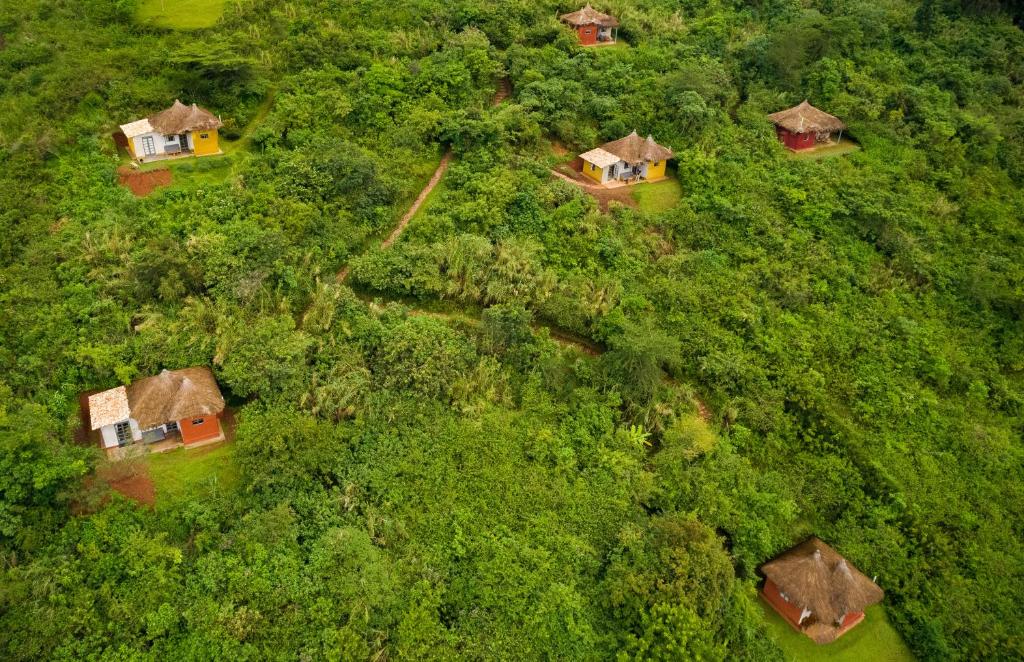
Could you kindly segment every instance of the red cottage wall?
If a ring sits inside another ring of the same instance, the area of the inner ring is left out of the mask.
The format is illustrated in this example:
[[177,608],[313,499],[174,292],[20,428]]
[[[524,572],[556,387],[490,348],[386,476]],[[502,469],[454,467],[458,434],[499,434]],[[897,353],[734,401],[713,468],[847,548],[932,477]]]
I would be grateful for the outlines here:
[[220,436],[219,415],[207,415],[207,416],[178,420],[179,429],[184,445],[204,441]]
[[594,25],[585,25],[577,28],[580,45],[593,45],[597,43],[598,26]]
[[847,614],[846,614],[841,625],[841,629],[846,629],[851,627],[859,622],[864,616],[864,612],[852,612]]
[[766,579],[765,585],[762,590],[762,595],[766,601],[796,629],[800,630],[800,617],[803,609],[785,600],[782,596],[778,588],[770,579]]
[[793,133],[781,127],[776,127],[778,139],[787,147],[792,150],[800,150],[814,147],[816,142],[814,133]]

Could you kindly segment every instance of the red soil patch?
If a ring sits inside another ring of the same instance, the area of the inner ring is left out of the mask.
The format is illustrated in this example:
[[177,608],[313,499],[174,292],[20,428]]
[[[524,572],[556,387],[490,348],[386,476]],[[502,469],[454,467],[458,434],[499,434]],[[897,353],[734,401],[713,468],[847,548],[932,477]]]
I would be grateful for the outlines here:
[[155,504],[155,487],[148,473],[147,465],[143,461],[135,460],[126,460],[98,467],[94,474],[85,478],[81,490],[71,502],[70,509],[74,515],[83,516],[96,512],[110,500],[111,492],[115,491],[143,505],[151,507]]
[[609,189],[599,185],[588,183],[585,176],[569,169],[570,174],[557,170],[551,170],[552,175],[577,186],[596,199],[602,212],[608,212],[610,202],[615,201],[625,206],[636,208],[637,204],[630,191],[629,187],[625,186]]
[[141,504],[151,506],[155,504],[155,487],[153,482],[147,472],[143,474],[135,474],[109,482],[110,488],[118,492],[128,498],[136,501]]
[[100,446],[100,432],[91,430],[91,419],[88,401],[89,396],[99,392],[99,390],[89,390],[79,394],[78,398],[79,406],[79,425],[74,429],[73,437],[76,444],[87,446],[91,445],[96,446]]
[[136,197],[144,197],[148,195],[157,187],[170,185],[172,181],[172,175],[170,170],[166,168],[143,172],[133,170],[125,165],[117,170],[120,185],[128,187]]

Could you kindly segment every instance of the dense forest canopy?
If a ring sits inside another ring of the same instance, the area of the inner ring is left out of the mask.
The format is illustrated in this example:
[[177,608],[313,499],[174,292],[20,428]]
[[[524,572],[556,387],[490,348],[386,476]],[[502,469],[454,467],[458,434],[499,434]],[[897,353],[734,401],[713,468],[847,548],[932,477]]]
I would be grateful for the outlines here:
[[[585,50],[556,18],[575,4],[520,0],[279,0],[187,3],[220,10],[207,27],[185,31],[139,18],[151,0],[25,0],[0,4],[0,650],[2,658],[311,659],[783,659],[756,598],[759,565],[812,533],[828,541],[885,588],[884,612],[917,658],[938,660],[1024,658],[1024,258],[1024,35],[1019,4],[962,0],[610,0],[600,8],[620,18],[619,47]],[[97,496],[93,470],[106,462],[98,448],[73,443],[80,393],[191,365],[211,365],[239,420],[227,480],[149,509],[118,495]],[[117,126],[167,107],[176,97],[219,114],[229,155],[174,166],[174,185],[138,199],[118,183]],[[635,130],[673,148],[682,197],[668,209],[601,207],[582,190],[549,174],[555,161]],[[807,99],[843,119],[861,149],[839,159],[794,159],[778,144],[766,114]],[[443,180],[394,245],[379,247],[449,148],[454,156]],[[496,85],[505,78],[512,98],[492,106]]]

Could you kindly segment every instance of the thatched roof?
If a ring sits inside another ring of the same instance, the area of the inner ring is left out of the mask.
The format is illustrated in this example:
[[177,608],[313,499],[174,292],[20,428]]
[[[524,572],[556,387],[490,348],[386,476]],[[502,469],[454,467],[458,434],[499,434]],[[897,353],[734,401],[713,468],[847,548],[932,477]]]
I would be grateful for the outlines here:
[[209,130],[216,129],[222,126],[221,120],[206,109],[201,108],[194,104],[187,106],[176,99],[172,106],[147,118],[154,130],[166,135],[181,133],[196,130]]
[[863,611],[866,607],[882,600],[884,591],[854,567],[833,549],[816,537],[812,537],[762,566],[762,571],[784,593],[792,604],[810,611],[814,622],[831,626],[848,613]]
[[108,425],[127,420],[130,416],[130,412],[126,390],[123,385],[89,396],[88,401],[91,429],[96,430]]
[[672,158],[673,154],[672,150],[656,143],[650,135],[645,139],[640,137],[635,130],[630,134],[623,138],[601,145],[600,149],[617,156],[628,163],[638,163],[648,161],[655,162]]
[[839,119],[814,107],[806,100],[792,108],[774,113],[768,116],[773,123],[793,133],[832,132],[836,132],[845,129],[846,125]]
[[133,382],[126,391],[132,416],[143,430],[172,421],[217,414],[224,410],[225,403],[212,372],[207,367],[194,367],[173,371],[164,370],[160,374]]
[[610,15],[602,13],[596,10],[588,3],[581,9],[577,11],[561,15],[560,20],[573,26],[577,27],[587,25],[597,25],[601,27],[615,27],[619,26],[619,21],[614,17]]

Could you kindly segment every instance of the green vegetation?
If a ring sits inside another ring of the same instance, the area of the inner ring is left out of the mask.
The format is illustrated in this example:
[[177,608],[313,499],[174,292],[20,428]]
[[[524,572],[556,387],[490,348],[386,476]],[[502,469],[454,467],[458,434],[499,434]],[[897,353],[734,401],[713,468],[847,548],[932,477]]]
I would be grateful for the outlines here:
[[782,649],[788,661],[795,662],[909,662],[915,658],[888,621],[883,607],[875,606],[867,609],[864,621],[831,644],[819,645],[805,635],[798,633],[763,601],[759,600],[770,636]]
[[[1019,608],[1024,599],[1024,268],[1020,211],[1024,206],[1024,36],[1018,4],[970,0],[640,1],[617,7],[630,48],[583,49],[554,17],[568,5],[524,0],[234,1],[212,27],[185,34],[138,21],[135,2],[27,0],[0,4],[0,553],[0,659],[620,659],[784,660],[807,652],[757,604],[758,565],[814,532],[884,587],[887,598],[860,629],[823,651],[868,660],[906,654],[930,661],[1024,658]],[[240,418],[233,446],[148,458],[158,497],[152,510],[118,498],[80,512],[100,453],[71,443],[78,393],[189,365],[209,365]],[[174,163],[175,184],[139,199],[117,183],[116,126],[167,106],[176,96],[221,115],[227,156]],[[609,206],[549,172],[554,162],[635,130],[675,149],[673,182],[634,188],[639,206]],[[789,158],[765,115],[806,99],[847,122],[861,149],[833,159]],[[392,248],[379,249],[448,148],[455,154],[441,184]],[[494,107],[495,83],[510,80],[512,97]]]
[[234,493],[239,479],[234,460],[234,446],[228,443],[198,448],[181,448],[164,453],[151,454],[146,459],[149,475],[154,484],[158,509],[169,509],[184,506],[191,502],[208,501],[219,494]]
[[217,23],[223,12],[227,0],[140,0],[136,12],[136,19],[143,24],[178,30],[192,30],[210,27]]
[[677,206],[683,196],[683,187],[673,173],[669,173],[669,178],[659,182],[634,186],[631,190],[631,194],[638,204],[641,211],[648,213],[657,213],[667,211]]
[[845,155],[855,151],[861,148],[855,142],[845,137],[833,145],[822,147],[818,147],[810,151],[798,152],[789,153],[789,158],[800,160],[819,160],[825,158]]

